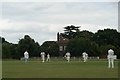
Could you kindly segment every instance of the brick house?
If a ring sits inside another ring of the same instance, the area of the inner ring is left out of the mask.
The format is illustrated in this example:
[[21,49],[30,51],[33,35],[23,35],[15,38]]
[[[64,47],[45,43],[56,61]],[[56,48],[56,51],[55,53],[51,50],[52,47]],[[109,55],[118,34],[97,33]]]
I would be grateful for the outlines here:
[[67,43],[70,41],[68,39],[63,37],[61,34],[61,33],[58,32],[57,35],[57,43],[59,47],[59,55],[62,56],[66,53],[66,49]]

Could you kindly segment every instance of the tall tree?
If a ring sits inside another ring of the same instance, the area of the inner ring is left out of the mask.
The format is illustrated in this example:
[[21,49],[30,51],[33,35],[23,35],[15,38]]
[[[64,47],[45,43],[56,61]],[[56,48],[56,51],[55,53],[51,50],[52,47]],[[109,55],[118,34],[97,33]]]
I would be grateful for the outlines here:
[[65,30],[63,31],[65,31],[62,35],[67,38],[70,39],[74,38],[76,35],[74,34],[80,31],[78,25],[77,27],[73,25],[70,26],[68,26],[64,27]]
[[32,39],[29,35],[25,35],[23,39],[19,39],[21,40],[19,41],[17,49],[18,49],[18,58],[22,57],[24,52],[27,51],[30,53],[30,57],[35,57],[39,56],[39,44],[38,43],[33,40],[35,39]]

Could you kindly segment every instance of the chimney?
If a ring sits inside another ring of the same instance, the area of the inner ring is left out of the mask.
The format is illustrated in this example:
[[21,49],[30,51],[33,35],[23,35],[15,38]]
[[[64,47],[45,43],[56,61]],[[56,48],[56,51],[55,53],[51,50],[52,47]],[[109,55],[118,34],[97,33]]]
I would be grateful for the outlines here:
[[57,41],[59,41],[59,31],[57,34]]

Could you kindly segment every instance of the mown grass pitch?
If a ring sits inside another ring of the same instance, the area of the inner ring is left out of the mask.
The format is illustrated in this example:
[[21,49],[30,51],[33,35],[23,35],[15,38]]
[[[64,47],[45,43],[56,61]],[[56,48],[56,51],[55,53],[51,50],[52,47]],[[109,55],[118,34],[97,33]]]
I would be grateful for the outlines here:
[[85,63],[81,61],[73,60],[69,63],[67,61],[63,60],[54,60],[50,62],[47,62],[43,63],[39,60],[30,61],[26,64],[25,65],[24,61],[16,60],[3,60],[2,71],[2,77],[5,78],[118,78],[118,61],[115,61],[115,68],[113,69],[108,69],[107,64],[107,60],[91,60]]

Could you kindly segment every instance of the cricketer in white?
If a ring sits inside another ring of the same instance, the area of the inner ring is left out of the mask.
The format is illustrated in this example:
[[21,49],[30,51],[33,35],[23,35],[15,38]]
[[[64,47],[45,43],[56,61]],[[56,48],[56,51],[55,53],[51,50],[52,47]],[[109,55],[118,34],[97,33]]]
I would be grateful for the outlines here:
[[26,51],[25,50],[24,55],[25,63],[28,61],[29,57],[29,53]]
[[111,49],[109,49],[108,52],[108,57],[107,55],[108,61],[108,68],[114,68],[114,59],[118,58],[116,57],[118,56],[114,55],[114,51]]

